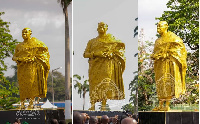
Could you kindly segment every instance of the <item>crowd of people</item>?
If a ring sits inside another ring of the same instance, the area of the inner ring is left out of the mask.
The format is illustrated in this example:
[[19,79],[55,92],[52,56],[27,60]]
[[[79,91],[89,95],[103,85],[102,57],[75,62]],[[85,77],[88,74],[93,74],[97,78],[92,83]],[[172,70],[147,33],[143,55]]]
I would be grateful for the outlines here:
[[81,113],[76,111],[77,112],[73,112],[73,124],[138,124],[139,120],[137,117],[138,116],[132,115],[128,115],[128,114],[120,116],[118,115],[113,116],[115,117],[108,117],[108,115],[96,116],[89,116],[89,115],[85,113]]
[[[96,116],[90,116],[86,113],[82,113],[75,111],[73,113],[73,124],[138,124],[139,122],[139,120],[137,116],[135,115],[131,115],[126,113],[122,115],[116,115],[113,117],[109,117],[108,115]],[[59,120],[59,121],[56,119],[52,119],[47,123],[50,124],[67,124],[65,120]],[[17,118],[14,122],[14,123],[7,122],[6,124],[29,124],[26,122],[22,122],[18,119]],[[72,124],[70,121],[68,124]]]

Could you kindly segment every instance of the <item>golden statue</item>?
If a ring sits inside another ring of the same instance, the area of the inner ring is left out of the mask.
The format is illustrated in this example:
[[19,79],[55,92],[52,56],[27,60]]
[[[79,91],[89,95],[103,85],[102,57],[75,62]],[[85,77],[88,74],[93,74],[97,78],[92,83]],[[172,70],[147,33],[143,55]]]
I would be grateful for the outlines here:
[[49,58],[50,56],[48,51],[48,47],[41,41],[33,37],[31,38],[32,31],[28,28],[24,28],[22,31],[22,36],[24,40],[24,41],[16,46],[14,55],[12,59],[14,60],[12,61],[16,61],[18,70],[17,71],[17,76],[19,85],[19,89],[21,105],[21,109],[25,109],[24,102],[27,99],[29,99],[29,104],[28,109],[33,109],[34,107],[33,103],[35,99],[35,97],[42,98],[46,97],[47,89],[47,79],[50,67],[49,62]]
[[[186,60],[187,56],[187,52],[182,40],[182,39],[173,33],[169,31],[167,31],[168,27],[168,23],[165,21],[160,21],[157,26],[157,31],[160,35],[160,39],[159,37],[155,42],[154,51],[151,57],[154,61],[154,68],[156,85],[156,89],[159,102],[159,106],[154,108],[153,110],[156,111],[166,111],[170,110],[170,101],[174,95],[177,99],[181,94],[184,94],[186,90],[185,83],[185,78],[187,65]],[[166,103],[165,108],[163,105],[165,101]]]
[[89,88],[90,98],[91,108],[88,110],[95,110],[95,103],[98,102],[102,102],[101,110],[106,110],[106,103],[108,99],[113,100],[117,100],[124,99],[125,97],[124,92],[124,88],[122,74],[124,72],[125,66],[125,59],[124,55],[125,49],[125,44],[120,41],[121,40],[116,40],[115,37],[110,34],[106,34],[107,28],[108,30],[108,25],[102,22],[99,22],[97,30],[99,35],[95,38],[91,39],[87,44],[87,46],[83,54],[84,58],[89,58]]

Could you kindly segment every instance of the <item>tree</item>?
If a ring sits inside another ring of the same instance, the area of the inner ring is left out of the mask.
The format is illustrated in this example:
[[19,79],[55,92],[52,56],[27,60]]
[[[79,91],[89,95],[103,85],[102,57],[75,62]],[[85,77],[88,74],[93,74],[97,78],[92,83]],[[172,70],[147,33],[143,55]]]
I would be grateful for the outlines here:
[[[136,71],[132,74],[136,74],[134,77],[134,78],[129,85],[129,90],[131,90],[130,99],[129,99],[130,104],[126,104],[127,105],[123,106],[123,110],[130,111],[131,111],[136,114],[138,113],[138,71]],[[134,106],[130,105],[131,104],[135,105]],[[134,110],[131,110],[132,109]]]
[[133,114],[135,111],[135,107],[131,104],[133,103],[128,103],[130,104],[127,104],[123,106],[122,105],[122,110],[126,112],[131,112]]
[[[137,71],[132,74],[136,74],[133,80],[129,85],[129,90],[131,90],[130,98],[129,101],[130,103],[123,106],[122,107],[123,111],[131,111],[133,113],[138,114],[138,71]],[[134,37],[133,35],[134,39],[137,35],[138,37],[138,24],[134,29]],[[134,57],[137,57],[138,55],[138,53],[135,53]],[[138,16],[136,19],[135,17],[135,21],[138,21]]]
[[[85,101],[85,96],[88,91],[89,93],[89,87],[88,80],[84,80],[84,81],[85,82],[81,83],[80,84],[81,78],[82,77],[77,74],[73,75],[73,78],[76,78],[78,80],[73,80],[75,83],[74,87],[75,89],[78,88],[78,94],[80,94],[80,99],[82,94],[83,97],[83,109],[84,111]],[[84,79],[84,76],[83,77]]]
[[[129,85],[129,90],[131,90],[131,96],[129,100],[133,105],[134,103],[134,107],[131,108],[133,108],[135,113],[137,114],[137,110],[142,110],[140,111],[147,110],[151,110],[152,108],[153,101],[156,94],[156,91],[154,77],[153,66],[152,62],[150,58],[150,55],[152,51],[153,47],[153,43],[149,41],[144,41],[144,39],[143,28],[140,33],[138,44],[138,49],[139,53],[134,56],[138,56],[138,71],[135,71],[134,74],[135,75],[134,78]],[[130,105],[128,105],[124,108],[129,107],[130,109]],[[136,92],[135,94],[133,93]]]
[[16,87],[14,86],[15,82],[12,82],[12,83],[8,81],[5,77],[1,77],[0,84],[0,109],[6,110],[10,109],[12,109],[15,108],[11,105],[18,102],[19,102],[19,91],[18,87]]
[[69,4],[70,4],[72,0],[57,0],[60,4],[63,9],[63,13],[65,14],[65,100],[66,100],[68,105],[70,105],[70,106],[66,106],[67,110],[64,111],[66,111],[65,116],[66,119],[71,119],[71,104],[70,95],[71,97],[70,93],[71,95],[70,88],[70,49],[69,34],[69,29],[68,16],[68,12],[67,8]]
[[0,68],[0,72],[2,75],[2,71],[6,71],[7,70],[7,66],[4,62],[4,59],[8,57],[12,57],[10,56],[13,55],[15,47],[16,47],[17,41],[16,39],[13,39],[12,35],[10,33],[9,26],[10,22],[4,22],[1,18],[2,15],[6,13],[2,12],[0,12],[0,66],[1,64]]
[[14,50],[16,46],[17,42],[16,38],[15,40],[10,33],[9,26],[10,22],[6,22],[1,19],[2,15],[6,13],[2,12],[0,12],[0,104],[1,108],[6,109],[10,109],[12,108],[12,104],[18,102],[20,98],[16,97],[18,94],[18,88],[16,87],[14,87],[14,82],[10,83],[4,76],[3,70],[4,71],[8,70],[7,69],[7,65],[4,62],[5,58],[10,57],[14,54]]
[[8,82],[15,82],[14,86],[19,87],[17,77],[17,65],[11,65],[10,69],[11,68],[14,69],[14,75],[12,76],[7,76],[6,79],[10,81]]
[[[138,27],[137,25],[134,29],[134,36],[135,38],[138,34]],[[138,17],[134,19],[136,20],[134,21],[138,21]]]
[[[62,74],[61,72],[56,71],[54,72],[53,73],[53,85],[54,95],[55,101],[64,101],[65,99],[65,86],[64,81],[65,83],[65,78]],[[47,100],[48,98],[51,102],[52,100],[52,72],[49,72],[49,75],[47,81]]]
[[57,0],[61,5],[62,9],[63,7],[63,12],[65,15],[65,89],[66,87],[65,92],[65,98],[66,100],[70,100],[70,91],[69,93],[70,89],[69,91],[70,87],[70,49],[69,34],[69,27],[68,16],[68,12],[67,8],[69,4],[70,4],[72,0]]

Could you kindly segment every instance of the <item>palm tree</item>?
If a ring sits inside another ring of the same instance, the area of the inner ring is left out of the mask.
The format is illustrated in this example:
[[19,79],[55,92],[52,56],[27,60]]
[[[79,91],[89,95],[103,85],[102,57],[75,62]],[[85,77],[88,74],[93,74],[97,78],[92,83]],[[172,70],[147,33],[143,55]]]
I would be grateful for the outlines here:
[[67,105],[70,105],[70,106],[66,106],[65,108],[67,108],[65,115],[65,119],[71,119],[71,106],[70,93],[71,95],[70,88],[70,47],[69,43],[70,45],[69,38],[69,29],[68,14],[67,8],[69,4],[70,4],[72,0],[57,0],[58,4],[59,2],[60,4],[63,9],[63,13],[65,14],[65,98]]
[[[77,74],[73,75],[73,78],[79,79],[77,80],[72,80],[76,82],[76,84],[74,86],[75,89],[78,88],[78,94],[80,94],[80,99],[81,97],[81,93],[83,97],[83,109],[84,111],[85,101],[85,96],[86,94],[89,90],[89,84],[87,84],[88,80],[84,80],[84,81],[83,85],[81,82],[80,84],[81,78],[82,77]],[[84,76],[83,77],[84,79]]]
[[[134,29],[134,36],[135,38],[138,34],[138,24]],[[138,21],[138,16],[136,19],[135,17],[135,21]]]

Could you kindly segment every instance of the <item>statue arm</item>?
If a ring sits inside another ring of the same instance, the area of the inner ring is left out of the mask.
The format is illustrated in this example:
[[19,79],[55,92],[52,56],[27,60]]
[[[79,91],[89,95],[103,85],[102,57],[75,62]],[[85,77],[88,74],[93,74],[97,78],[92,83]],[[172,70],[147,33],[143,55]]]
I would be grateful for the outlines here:
[[102,57],[106,57],[109,55],[107,53],[102,51],[94,52],[89,52],[85,51],[83,55],[84,58],[89,58]]
[[116,58],[119,64],[120,64],[122,68],[122,72],[123,72],[125,68],[125,64],[126,60],[124,53],[125,53],[125,45],[122,43],[120,43],[117,47],[113,53],[114,53],[113,56],[115,59],[116,61]]
[[21,57],[19,56],[19,52],[22,53],[23,51],[20,52],[20,46],[16,46],[15,52],[12,59],[14,62],[15,60],[17,64],[21,63],[22,62],[33,62],[35,58],[36,57],[29,57],[31,56],[25,57]]
[[86,58],[93,58],[93,54],[95,53],[91,52],[90,53],[90,49],[92,40],[90,40],[87,44],[86,48],[83,54],[83,57]]
[[16,46],[14,55],[13,56],[12,60],[17,62],[18,60],[18,56],[17,55],[19,51],[18,48],[18,46]]
[[49,60],[50,56],[48,50],[48,48],[46,47],[37,48],[39,49],[37,50],[42,52],[37,53],[35,56],[35,60],[36,62],[41,64],[46,70],[49,70],[50,69]]
[[105,53],[106,52],[100,51],[96,51],[98,50],[94,51],[91,51],[92,44],[93,40],[90,40],[88,43],[83,55],[84,58],[89,58],[102,57],[107,57]]

